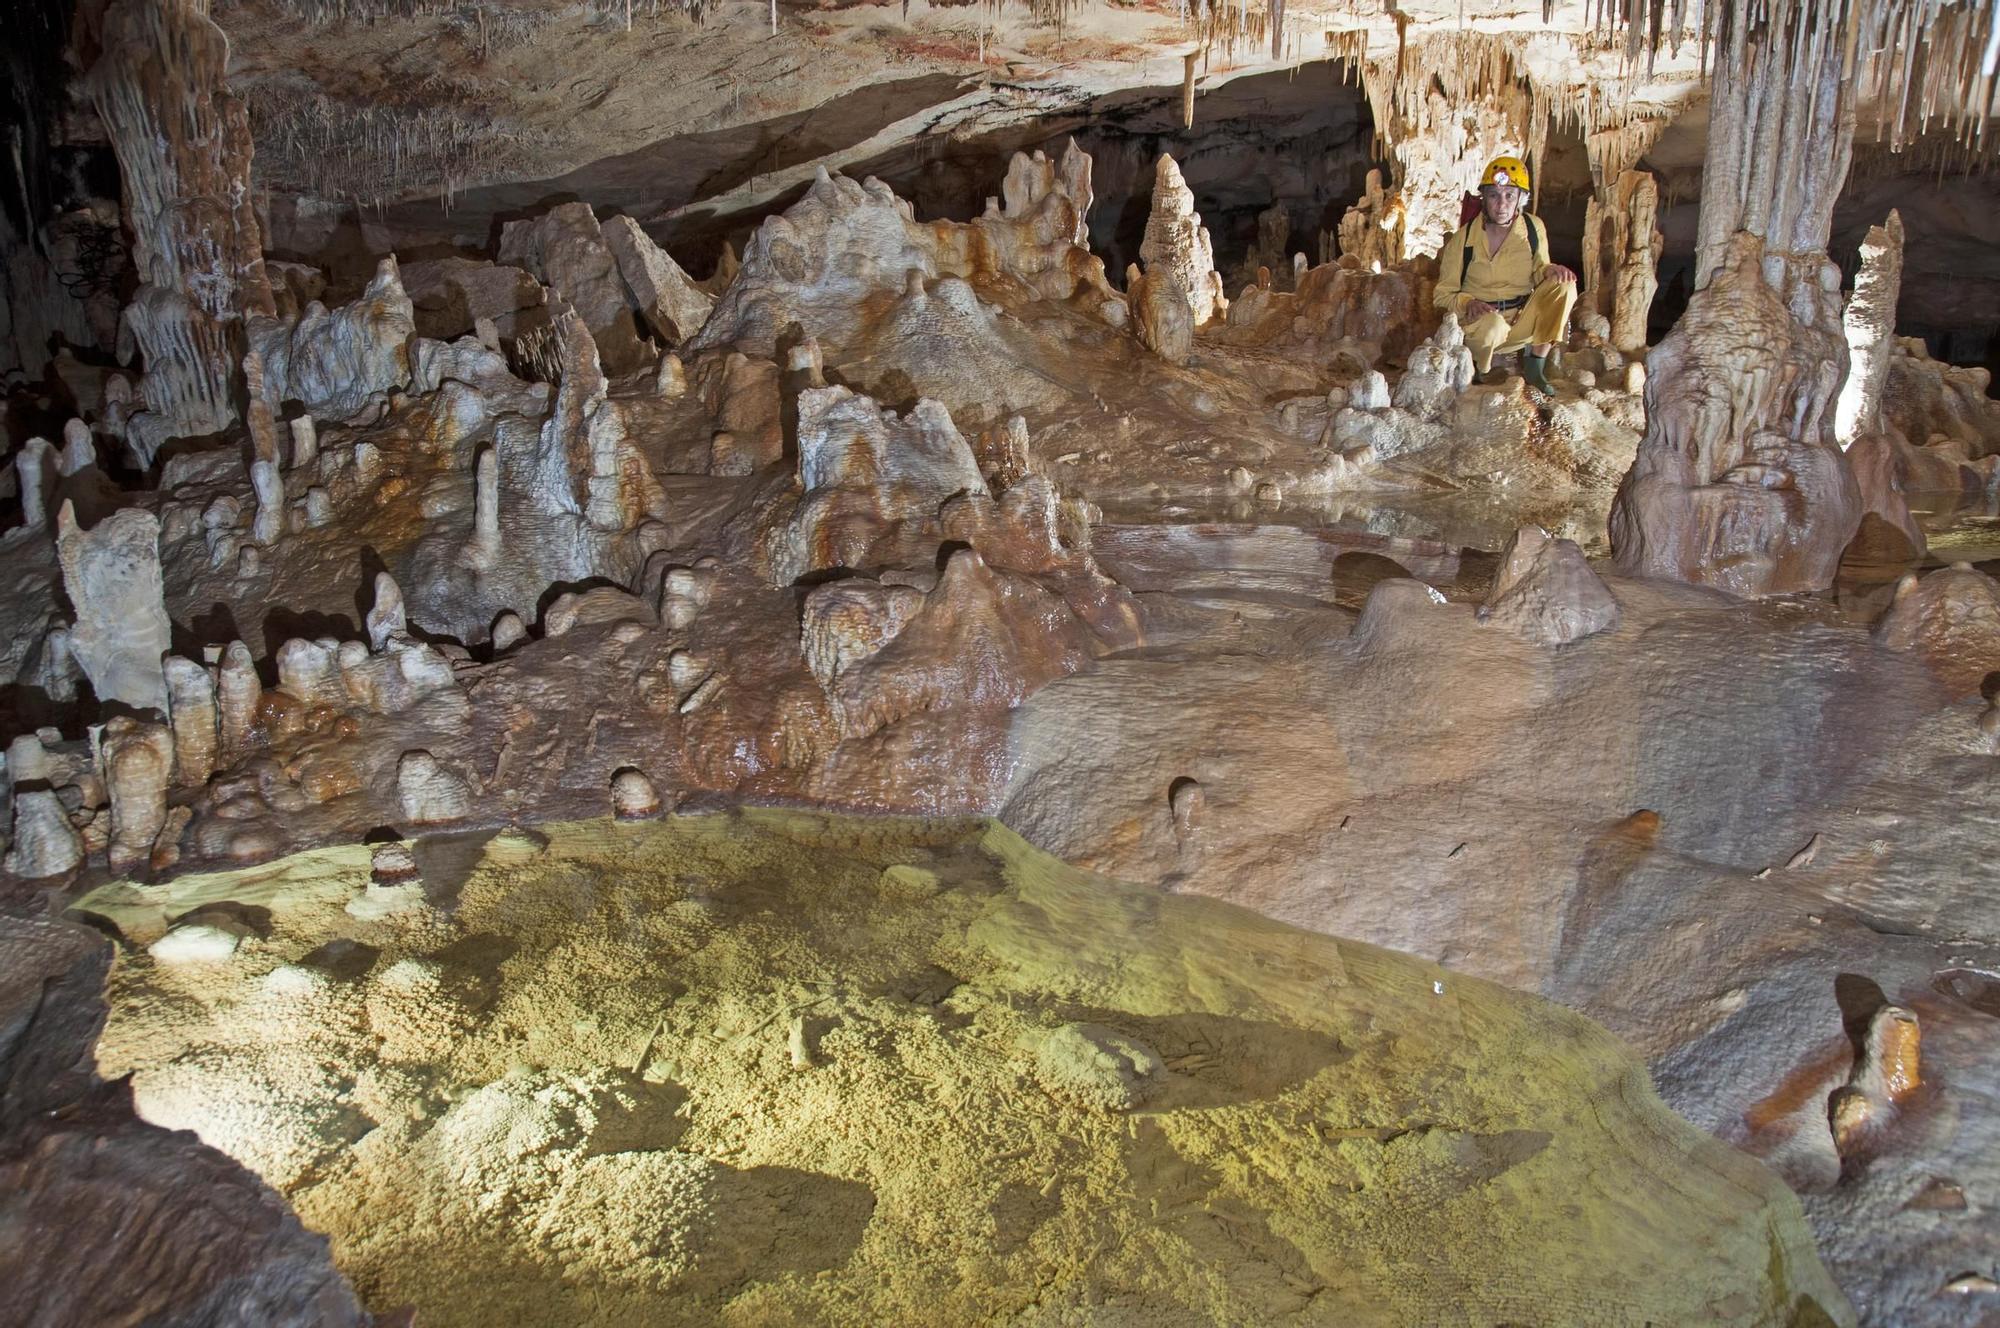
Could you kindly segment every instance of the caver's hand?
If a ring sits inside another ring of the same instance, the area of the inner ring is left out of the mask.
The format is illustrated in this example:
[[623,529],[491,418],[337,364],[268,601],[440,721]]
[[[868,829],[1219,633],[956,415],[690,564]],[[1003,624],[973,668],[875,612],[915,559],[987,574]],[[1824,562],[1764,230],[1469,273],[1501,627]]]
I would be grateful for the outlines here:
[[1559,282],[1574,284],[1577,280],[1577,274],[1572,270],[1562,265],[1551,263],[1543,270],[1542,281],[1554,280]]
[[1496,311],[1493,306],[1484,301],[1476,299],[1469,299],[1466,304],[1461,317],[1461,321],[1468,324]]

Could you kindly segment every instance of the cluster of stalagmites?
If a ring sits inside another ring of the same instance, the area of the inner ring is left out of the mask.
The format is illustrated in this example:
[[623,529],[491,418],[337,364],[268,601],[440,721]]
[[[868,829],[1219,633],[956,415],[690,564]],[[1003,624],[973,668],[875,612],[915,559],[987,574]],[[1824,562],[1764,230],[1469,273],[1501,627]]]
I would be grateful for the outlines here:
[[[242,313],[243,446],[168,452],[156,500],[122,493],[96,466],[99,434],[74,421],[59,446],[32,439],[14,461],[24,549],[53,546],[67,603],[23,654],[17,677],[58,709],[90,690],[106,718],[86,743],[45,728],[8,752],[15,816],[8,867],[24,876],[60,875],[98,855],[121,872],[280,852],[289,822],[311,835],[504,815],[528,756],[513,749],[532,706],[474,701],[491,670],[540,688],[538,668],[618,668],[666,737],[620,748],[593,717],[577,774],[622,817],[645,817],[697,786],[847,793],[888,767],[925,771],[922,788],[877,789],[885,805],[947,805],[996,751],[988,718],[1146,634],[1137,602],[1091,558],[1089,505],[1064,495],[1036,457],[1027,416],[1073,402],[1024,320],[1035,317],[1200,404],[1201,357],[1255,349],[1299,380],[1271,409],[1272,426],[1316,458],[1300,486],[1363,487],[1421,454],[1450,458],[1463,482],[1610,483],[1578,432],[1636,436],[1635,394],[1668,376],[1709,386],[1660,396],[1646,428],[1685,446],[1647,450],[1626,480],[1617,527],[1625,567],[1755,593],[1826,576],[1826,513],[1914,529],[1896,495],[1936,476],[1983,485],[2000,432],[1977,373],[1943,370],[1891,336],[1899,231],[1873,234],[1853,300],[1814,270],[1803,289],[1744,238],[1667,343],[1640,362],[1655,246],[1650,181],[1622,176],[1596,223],[1594,291],[1570,347],[1575,390],[1540,419],[1519,386],[1478,388],[1458,322],[1431,309],[1433,262],[1403,257],[1404,198],[1377,179],[1342,228],[1340,257],[1257,279],[1229,301],[1180,172],[1163,157],[1142,257],[1121,294],[1086,247],[1091,161],[1073,146],[1058,159],[1017,155],[985,215],[969,223],[923,222],[884,185],[824,176],[706,284],[692,281],[631,222],[572,203],[506,228],[498,262],[383,263],[359,299],[330,310],[288,276],[286,313]],[[1564,646],[1615,626],[1619,608],[1575,545],[1527,527],[1510,544],[1480,621],[1535,643]],[[332,580],[365,587],[362,630],[208,647],[178,648],[166,605],[268,606]],[[1925,653],[1955,688],[1994,632],[1984,576],[1955,568],[1900,594],[1879,639]],[[729,564],[686,556],[665,475],[727,486]],[[1355,636],[1418,629],[1433,593],[1407,582],[1378,590]],[[1280,485],[1238,466],[1219,478],[1222,491],[1278,499]],[[1800,372],[1847,348],[1857,373]],[[795,614],[789,640],[762,635],[772,612]],[[131,422],[109,390],[101,434]],[[1812,441],[1837,432],[1855,459]]]

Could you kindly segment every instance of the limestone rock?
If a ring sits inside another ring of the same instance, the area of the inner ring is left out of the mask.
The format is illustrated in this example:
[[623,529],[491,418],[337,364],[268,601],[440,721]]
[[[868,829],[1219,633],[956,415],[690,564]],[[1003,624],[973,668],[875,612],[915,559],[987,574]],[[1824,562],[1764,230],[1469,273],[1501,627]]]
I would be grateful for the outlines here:
[[482,323],[491,330],[493,340],[487,349],[500,350],[502,337],[509,341],[548,324],[547,289],[522,267],[454,256],[402,264],[399,272],[412,305],[415,330],[422,337],[447,342],[477,334]]
[[470,814],[472,803],[472,788],[466,777],[455,769],[439,761],[427,750],[413,750],[403,753],[397,764],[397,785],[400,808],[404,818],[415,823],[433,823],[460,819]]
[[1547,646],[1565,644],[1613,627],[1619,619],[1618,604],[1572,540],[1551,538],[1546,531],[1533,525],[1520,527],[1502,552],[1500,568],[1479,619],[1508,629]]
[[552,288],[584,323],[607,372],[615,376],[635,372],[650,363],[650,355],[639,338],[630,295],[616,259],[589,204],[580,201],[561,204],[539,217],[507,222],[502,229],[497,257],[500,263],[518,265]]
[[601,233],[641,318],[665,346],[673,347],[695,335],[712,312],[713,302],[664,250],[660,249],[630,216],[619,215],[602,224]]
[[[6,1278],[0,1280],[0,1321],[21,1325],[102,1324],[122,1320],[158,1324],[231,1323],[290,1328],[365,1328],[372,1322],[334,1267],[325,1237],[305,1230],[282,1197],[249,1170],[201,1141],[192,1130],[166,1130],[136,1117],[129,1087],[105,1085],[94,1073],[96,1040],[105,1020],[104,983],[113,949],[102,937],[77,924],[14,915],[7,918],[0,947],[0,1026],[9,1029],[8,1055],[0,1067],[0,1192],[7,1196]],[[97,1270],[89,1277],[71,1276],[79,1265]]]
[[69,640],[70,651],[92,684],[99,699],[164,713],[169,705],[161,662],[171,646],[171,625],[165,609],[159,550],[159,521],[149,512],[134,507],[117,510],[87,532],[78,527],[72,505],[66,501],[58,515],[57,547],[65,590],[76,616]]
[[11,843],[5,861],[6,871],[23,878],[38,879],[64,875],[83,865],[84,845],[54,792],[49,789],[22,789],[16,776]]
[[1907,574],[1898,585],[1893,603],[1875,628],[1876,641],[1892,649],[1918,652],[1954,696],[1978,692],[1989,672],[2000,671],[2000,582],[1963,562],[1921,576]]

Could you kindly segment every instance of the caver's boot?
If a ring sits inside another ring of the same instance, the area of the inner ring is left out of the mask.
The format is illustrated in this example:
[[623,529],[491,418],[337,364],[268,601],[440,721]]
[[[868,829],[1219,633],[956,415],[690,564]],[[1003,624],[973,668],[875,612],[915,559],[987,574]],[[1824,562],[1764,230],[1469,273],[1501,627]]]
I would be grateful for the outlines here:
[[1529,385],[1544,396],[1552,397],[1554,392],[1546,373],[1548,357],[1537,355],[1529,351],[1524,351],[1521,356],[1522,376]]

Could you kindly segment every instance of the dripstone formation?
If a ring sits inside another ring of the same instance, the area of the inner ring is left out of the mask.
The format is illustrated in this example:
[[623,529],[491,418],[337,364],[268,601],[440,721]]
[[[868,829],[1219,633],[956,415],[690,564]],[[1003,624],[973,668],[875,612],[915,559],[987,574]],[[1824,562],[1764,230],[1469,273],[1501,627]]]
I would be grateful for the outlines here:
[[[919,1323],[947,1302],[966,1316],[1378,1323],[1474,1304],[1499,1319],[1945,1325],[1978,1320],[2000,1266],[2000,910],[1987,831],[2000,813],[2000,417],[1975,333],[1939,264],[1978,249],[1965,199],[1990,186],[1993,10],[1901,0],[1519,15],[1352,12],[1346,6],[960,11],[270,4],[116,0],[24,34],[61,54],[24,86],[4,229],[5,480],[0,1020],[0,1249],[46,1296],[0,1285],[0,1319],[58,1326],[141,1308],[155,1322],[471,1323],[502,1300],[559,1318]],[[1460,315],[1435,303],[1484,162],[1528,160],[1549,255],[1581,281],[1544,395],[1509,354],[1478,375]],[[1671,1229],[1596,1191],[1631,1170],[1700,1230]],[[1363,1103],[1348,1058],[1397,1088]],[[2000,292],[1983,256],[1954,279]]]

